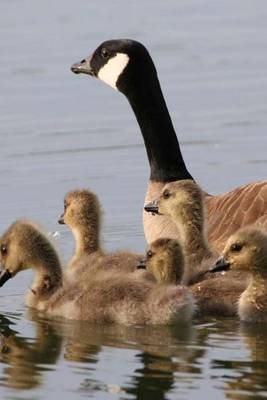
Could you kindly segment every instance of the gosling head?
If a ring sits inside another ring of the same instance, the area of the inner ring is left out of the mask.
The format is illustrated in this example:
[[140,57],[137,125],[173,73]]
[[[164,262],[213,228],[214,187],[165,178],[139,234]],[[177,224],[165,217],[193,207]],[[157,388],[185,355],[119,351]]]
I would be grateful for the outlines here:
[[109,40],[104,42],[94,51],[92,55],[84,59],[80,62],[73,64],[71,67],[72,72],[77,74],[84,73],[98,78],[115,89],[116,89],[127,95],[130,90],[148,80],[156,76],[156,71],[152,60],[146,48],[140,43],[136,41],[128,39],[119,39],[117,40]]
[[3,286],[6,281],[13,277],[19,272],[23,270],[41,265],[48,262],[57,265],[59,264],[59,260],[50,242],[37,227],[34,223],[24,220],[20,220],[13,223],[2,236],[0,240],[0,261],[1,267],[0,282],[0,286]]
[[97,197],[94,193],[87,190],[75,190],[67,193],[64,199],[64,213],[60,217],[58,221],[60,224],[64,224],[68,225],[72,229],[81,229],[85,227],[91,226],[98,227],[100,222],[100,205]]
[[183,252],[181,246],[177,240],[166,238],[161,238],[151,243],[146,253],[146,258],[139,264],[138,268],[144,268],[153,274],[156,280],[161,283],[171,283],[175,284],[180,282],[184,271],[184,257]]
[[248,272],[252,274],[259,274],[267,277],[267,234],[256,228],[251,227],[241,229],[234,234],[229,238],[223,251],[223,255],[211,269],[210,272],[225,271],[230,269],[233,270],[240,270]]
[[204,213],[203,204],[203,195],[199,186],[193,180],[182,180],[171,182],[165,185],[158,199],[155,200],[145,206],[145,211],[168,216],[173,219],[183,222],[188,222],[188,217],[193,218],[195,221],[200,223],[204,218],[203,213]]

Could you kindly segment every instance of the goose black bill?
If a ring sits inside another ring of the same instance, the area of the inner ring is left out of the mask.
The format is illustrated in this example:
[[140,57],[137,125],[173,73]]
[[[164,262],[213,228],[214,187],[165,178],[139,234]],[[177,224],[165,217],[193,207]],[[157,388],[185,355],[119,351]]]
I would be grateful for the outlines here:
[[60,215],[60,216],[58,220],[58,223],[61,224],[65,224],[64,219],[64,214]]
[[143,259],[142,260],[141,259],[137,265],[137,269],[146,269],[146,261],[147,260]]
[[5,283],[6,282],[11,278],[12,278],[12,273],[10,273],[10,271],[6,269],[5,269],[1,271],[0,276],[0,287],[2,287]]
[[76,74],[84,73],[92,76],[96,76],[95,75],[94,71],[91,65],[91,62],[92,56],[90,56],[87,58],[82,60],[82,61],[75,63],[71,66],[71,71]]
[[157,200],[155,200],[145,205],[144,208],[145,211],[148,212],[152,213],[152,215],[159,214]]
[[214,273],[216,272],[227,271],[230,269],[230,263],[226,261],[225,260],[222,256],[221,258],[217,260],[217,261],[209,270],[209,272]]

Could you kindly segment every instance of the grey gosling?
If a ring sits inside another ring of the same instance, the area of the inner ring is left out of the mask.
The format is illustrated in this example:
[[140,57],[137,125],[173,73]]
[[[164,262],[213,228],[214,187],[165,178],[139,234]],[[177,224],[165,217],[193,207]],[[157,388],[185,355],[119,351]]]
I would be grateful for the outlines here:
[[183,279],[184,284],[192,284],[207,278],[205,273],[218,257],[218,253],[213,249],[209,243],[206,231],[206,216],[204,204],[204,196],[200,187],[194,182],[190,180],[182,180],[166,184],[157,200],[145,206],[146,211],[168,216],[176,225],[180,233],[180,238],[183,249],[186,264]]
[[146,253],[145,259],[140,262],[137,267],[139,269],[145,269],[153,275],[158,283],[171,284],[180,284],[184,273],[184,264],[185,264],[183,251],[181,246],[178,241],[174,239],[165,238],[161,238],[151,243]]
[[127,251],[120,251],[113,253],[106,253],[102,248],[100,242],[101,214],[101,209],[98,198],[92,191],[85,190],[79,190],[71,191],[66,194],[64,201],[64,213],[60,216],[59,223],[68,225],[74,236],[76,244],[76,248],[75,253],[68,265],[68,271],[70,276],[74,275],[77,276],[81,273],[85,276],[87,274],[91,275],[92,270],[99,269],[105,270],[118,269],[127,272],[132,272],[136,270],[136,264],[143,256]]
[[251,227],[241,229],[229,238],[223,251],[223,256],[217,262],[215,266],[211,271],[231,270],[238,271],[244,271],[250,274],[250,281],[248,286],[239,298],[238,305],[238,315],[241,320],[251,322],[267,322],[267,235],[261,230]]
[[[188,287],[189,290],[193,295],[196,301],[198,315],[229,316],[235,316],[237,312],[237,302],[240,295],[246,289],[247,284],[244,280],[234,279],[226,274],[222,276],[220,275],[212,279],[208,279]],[[182,249],[179,243],[173,239],[158,239],[150,245],[146,253],[146,257],[141,264],[137,268],[144,268],[152,273],[158,282],[164,284],[179,284],[182,278],[184,269],[184,259]]]
[[154,283],[139,280],[130,274],[125,274],[103,271],[96,272],[88,282],[86,289],[77,283],[70,283],[64,280],[58,255],[50,242],[42,232],[31,222],[21,220],[12,224],[3,235],[0,240],[0,259],[2,267],[0,278],[0,286],[19,272],[32,267],[36,272],[34,282],[28,293],[26,301],[27,305],[50,315],[76,320],[84,320],[97,323],[118,323],[127,325],[140,324],[172,324],[178,321],[186,321],[190,319],[194,311],[194,304],[193,297],[185,287],[172,285],[163,287]]

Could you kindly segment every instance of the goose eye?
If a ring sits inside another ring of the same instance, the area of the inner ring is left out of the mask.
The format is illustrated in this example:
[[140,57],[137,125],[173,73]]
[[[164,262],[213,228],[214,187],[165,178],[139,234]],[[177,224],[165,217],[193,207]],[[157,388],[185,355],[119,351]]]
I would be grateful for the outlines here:
[[169,190],[166,189],[163,193],[163,197],[166,199],[168,199],[170,197],[170,193]]
[[106,48],[102,48],[101,50],[101,54],[102,58],[107,58],[109,56],[109,52]]
[[7,254],[7,246],[5,245],[1,245],[0,249],[1,253],[3,256]]
[[153,254],[151,250],[150,249],[147,253],[147,257],[150,258],[151,258]]
[[234,252],[238,252],[241,251],[242,247],[243,246],[239,243],[235,243],[231,245],[230,250]]

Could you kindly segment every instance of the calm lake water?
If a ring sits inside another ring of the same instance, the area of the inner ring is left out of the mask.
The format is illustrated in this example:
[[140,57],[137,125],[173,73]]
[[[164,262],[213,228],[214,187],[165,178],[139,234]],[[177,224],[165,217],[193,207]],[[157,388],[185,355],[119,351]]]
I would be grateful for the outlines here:
[[[63,0],[0,0],[0,97],[1,177],[0,227],[2,232],[16,217],[28,217],[40,222],[48,232],[60,232],[57,244],[63,260],[67,260],[73,250],[73,240],[68,229],[57,225],[58,216],[62,212],[64,194],[71,189],[89,187],[98,193],[104,209],[103,238],[106,249],[127,248],[143,252],[145,245],[142,226],[142,205],[149,171],[142,139],[137,124],[125,98],[101,82],[85,76],[75,76],[70,71],[70,65],[92,52],[99,43],[106,39],[124,37],[134,38],[146,44],[154,58],[165,95],[189,170],[208,192],[219,193],[249,181],[266,179],[267,157],[266,153],[267,109],[267,1],[198,0],[127,2],[120,0],[91,2]],[[234,320],[199,320],[188,326],[164,327],[156,328],[82,325],[41,320],[24,307],[24,296],[33,275],[27,272],[8,282],[0,293],[0,397],[4,399],[165,399],[267,399],[267,327],[244,325]]]

